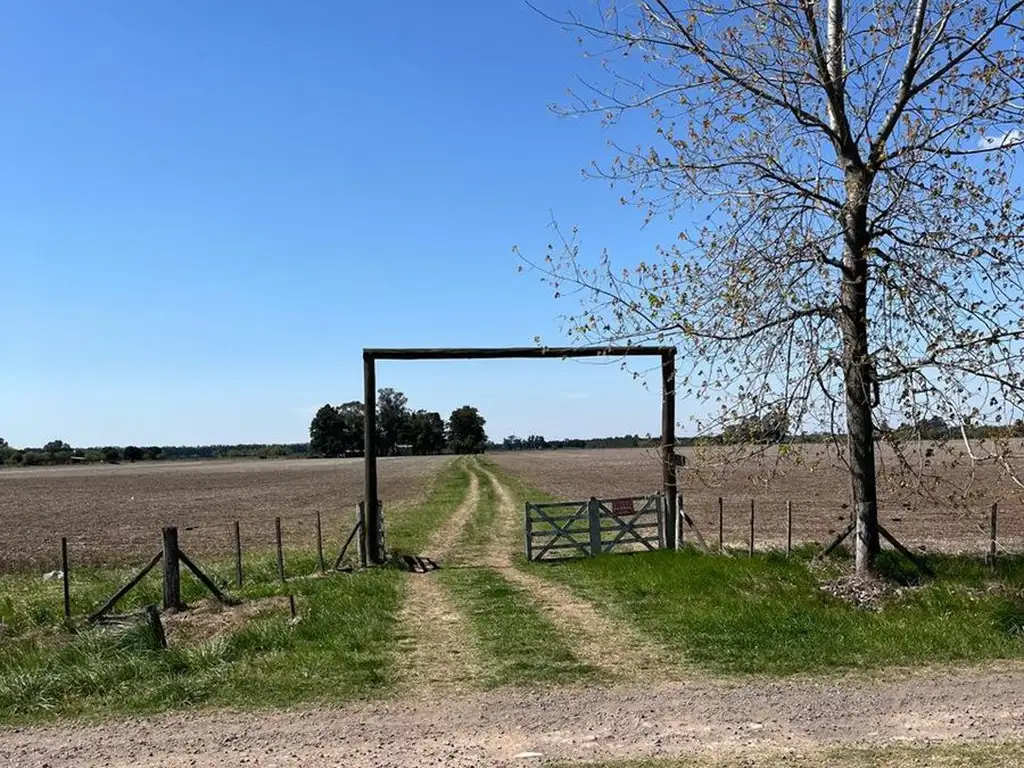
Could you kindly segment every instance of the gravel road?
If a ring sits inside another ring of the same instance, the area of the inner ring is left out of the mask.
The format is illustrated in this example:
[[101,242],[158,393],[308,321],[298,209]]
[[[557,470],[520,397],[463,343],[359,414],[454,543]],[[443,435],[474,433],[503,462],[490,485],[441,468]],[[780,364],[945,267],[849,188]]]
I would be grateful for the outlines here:
[[[551,761],[711,755],[813,754],[818,749],[839,745],[874,746],[909,743],[984,742],[1024,738],[1024,664],[1003,664],[982,670],[937,670],[889,680],[722,682],[705,680],[640,687],[586,688],[529,691],[500,690],[443,698],[431,697],[284,712],[177,714],[103,724],[0,730],[0,766],[129,766],[133,768],[196,766],[366,766],[479,766],[526,765]],[[540,753],[540,757],[515,757],[525,752]]]

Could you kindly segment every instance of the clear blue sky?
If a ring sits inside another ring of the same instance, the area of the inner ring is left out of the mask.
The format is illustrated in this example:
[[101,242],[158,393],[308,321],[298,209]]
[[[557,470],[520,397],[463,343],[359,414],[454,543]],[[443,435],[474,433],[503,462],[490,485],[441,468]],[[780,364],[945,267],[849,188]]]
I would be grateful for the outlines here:
[[[581,177],[581,167],[605,154],[607,137],[597,121],[559,119],[547,110],[589,66],[573,38],[519,2],[374,3],[246,0],[4,2],[0,42],[0,260],[0,435],[16,445],[37,445],[58,437],[76,445],[304,441],[315,407],[361,397],[361,348],[368,346],[530,345],[537,334],[550,344],[563,341],[556,316],[572,307],[555,301],[535,277],[518,275],[512,245],[539,256],[548,240],[551,211],[564,225],[580,224],[586,245],[635,261],[649,253],[654,234],[642,230],[640,212],[618,206],[616,190]],[[377,384],[404,390],[413,406],[446,412],[466,402],[480,406],[492,438],[535,432],[554,437],[656,431],[660,400],[612,365],[542,361],[486,363],[383,363]]]

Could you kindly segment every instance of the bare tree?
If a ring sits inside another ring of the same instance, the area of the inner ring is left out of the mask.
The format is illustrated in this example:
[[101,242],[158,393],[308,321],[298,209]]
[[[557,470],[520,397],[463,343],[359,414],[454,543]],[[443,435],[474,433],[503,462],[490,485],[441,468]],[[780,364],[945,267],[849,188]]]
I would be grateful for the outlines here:
[[652,137],[640,147],[614,144],[615,156],[592,173],[627,187],[623,202],[639,205],[649,217],[691,215],[674,242],[628,270],[615,267],[607,254],[588,267],[574,233],[551,250],[542,268],[558,293],[582,287],[582,310],[567,327],[580,340],[674,340],[694,364],[679,386],[690,395],[728,404],[721,417],[784,407],[796,423],[820,418],[846,439],[853,505],[857,511],[856,570],[869,573],[879,548],[875,443],[895,417],[915,417],[925,396],[964,423],[997,421],[1024,405],[1021,340],[1024,335],[1024,224],[1014,164],[1024,143],[1023,0],[780,0],[689,0],[630,3],[604,0],[590,17],[572,13],[561,20],[604,66],[560,110],[575,114],[597,114],[614,127],[627,112],[640,111],[651,118]]

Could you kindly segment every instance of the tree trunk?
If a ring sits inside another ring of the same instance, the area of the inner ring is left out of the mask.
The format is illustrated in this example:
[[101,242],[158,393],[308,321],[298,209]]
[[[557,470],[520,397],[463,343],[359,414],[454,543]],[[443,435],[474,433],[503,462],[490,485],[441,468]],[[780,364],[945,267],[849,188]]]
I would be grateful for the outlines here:
[[867,254],[870,242],[867,226],[867,203],[872,179],[864,168],[848,166],[846,174],[847,206],[843,213],[844,243],[843,272],[840,289],[840,327],[843,343],[843,359],[848,443],[851,474],[851,500],[856,518],[856,571],[858,575],[867,575],[873,572],[879,547],[876,475],[872,410],[876,402],[877,382],[868,339],[868,295],[869,273]]

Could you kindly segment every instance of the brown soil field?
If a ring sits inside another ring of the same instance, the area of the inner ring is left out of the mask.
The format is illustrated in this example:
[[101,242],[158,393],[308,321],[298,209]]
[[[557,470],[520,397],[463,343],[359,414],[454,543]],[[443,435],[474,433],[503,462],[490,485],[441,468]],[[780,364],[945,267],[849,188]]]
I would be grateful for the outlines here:
[[[774,448],[755,456],[726,456],[723,449],[683,449],[687,466],[678,470],[679,484],[686,509],[709,544],[716,544],[718,533],[718,498],[723,498],[725,544],[745,545],[749,535],[750,500],[755,503],[755,541],[758,548],[785,546],[787,501],[793,502],[793,542],[827,542],[845,527],[850,517],[848,475],[833,451],[821,445],[808,445],[783,456]],[[1024,494],[1002,467],[990,462],[973,467],[953,446],[929,446],[907,456],[925,477],[920,483],[908,473],[900,471],[892,449],[879,450],[879,511],[881,523],[906,545],[914,548],[970,552],[988,551],[989,507],[998,502],[999,550],[1024,553]],[[530,485],[563,500],[647,495],[661,490],[661,465],[659,453],[651,448],[494,453],[489,458]]]
[[[315,512],[322,514],[325,541],[329,552],[354,524],[356,505],[363,495],[362,460],[283,459],[152,463],[0,470],[0,573],[17,570],[49,570],[59,568],[60,537],[68,537],[72,563],[94,565],[132,564],[143,562],[160,547],[160,529],[162,525],[178,524],[183,549],[198,557],[222,556],[232,551],[232,523],[240,520],[244,551],[273,550],[275,516],[282,517],[286,548],[315,551]],[[385,506],[405,504],[419,498],[449,457],[401,457],[379,459],[380,493]]]

